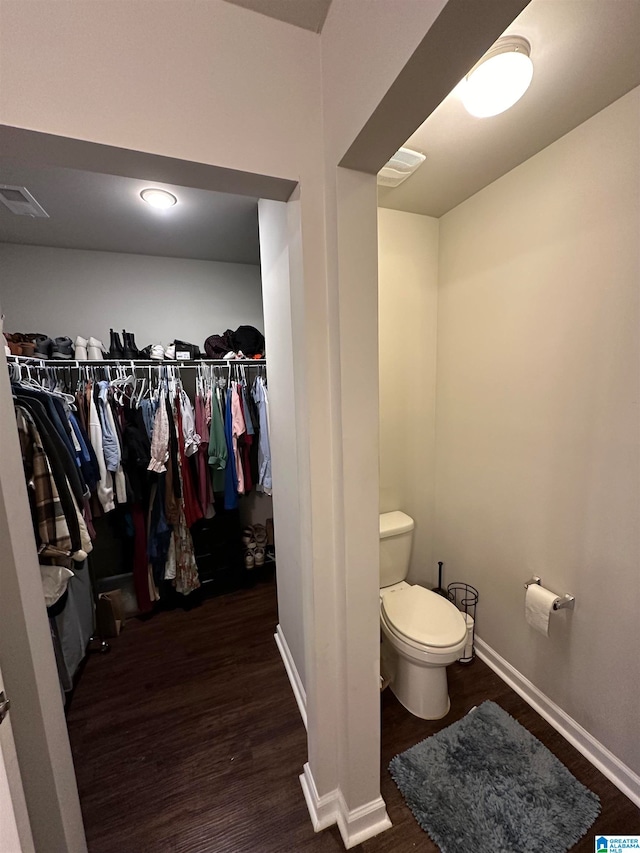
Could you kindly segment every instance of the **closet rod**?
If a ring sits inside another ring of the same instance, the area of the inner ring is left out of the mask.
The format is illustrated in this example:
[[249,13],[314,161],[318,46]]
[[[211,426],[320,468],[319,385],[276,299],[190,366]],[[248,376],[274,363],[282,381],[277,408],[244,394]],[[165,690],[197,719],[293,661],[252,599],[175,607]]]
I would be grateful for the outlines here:
[[120,359],[85,360],[79,361],[72,359],[40,359],[31,357],[7,355],[7,363],[47,367],[71,367],[76,368],[84,366],[97,367],[104,365],[117,365],[141,367],[178,366],[182,368],[196,368],[202,364],[218,366],[240,365],[247,366],[266,366],[266,359],[206,359],[190,360]]

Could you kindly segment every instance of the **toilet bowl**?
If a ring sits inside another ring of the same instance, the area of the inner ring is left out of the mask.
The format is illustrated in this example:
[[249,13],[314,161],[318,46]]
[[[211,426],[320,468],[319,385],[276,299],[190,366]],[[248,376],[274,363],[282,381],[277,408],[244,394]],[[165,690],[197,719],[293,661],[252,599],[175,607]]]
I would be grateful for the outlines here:
[[450,601],[423,587],[406,583],[411,547],[413,520],[401,511],[380,515],[380,568],[381,572],[380,611],[382,644],[381,649],[381,675],[401,704],[414,715],[424,719],[439,719],[447,714],[450,707],[446,671],[446,667],[458,659],[465,646],[467,635],[467,626],[463,615]]

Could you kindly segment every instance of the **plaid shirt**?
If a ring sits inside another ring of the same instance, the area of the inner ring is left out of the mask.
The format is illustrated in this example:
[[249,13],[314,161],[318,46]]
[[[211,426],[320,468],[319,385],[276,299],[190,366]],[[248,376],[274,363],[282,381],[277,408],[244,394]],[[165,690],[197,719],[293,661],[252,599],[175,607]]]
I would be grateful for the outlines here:
[[48,458],[43,449],[40,435],[34,422],[29,413],[20,406],[16,406],[15,411],[24,467],[39,555],[43,558],[70,557],[72,545],[69,530]]

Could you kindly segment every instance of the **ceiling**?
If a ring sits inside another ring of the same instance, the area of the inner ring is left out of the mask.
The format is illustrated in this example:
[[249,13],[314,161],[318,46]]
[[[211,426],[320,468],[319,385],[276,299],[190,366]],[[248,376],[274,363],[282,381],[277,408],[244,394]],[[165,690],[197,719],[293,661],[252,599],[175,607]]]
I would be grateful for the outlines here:
[[404,144],[427,155],[427,159],[411,177],[397,188],[378,188],[379,206],[439,217],[538,152],[640,84],[640,2],[636,0],[533,0],[506,31],[529,39],[534,69],[532,85],[515,107],[495,117],[478,119],[468,115],[454,90]]
[[139,192],[150,185],[148,181],[59,167],[36,168],[0,157],[0,183],[26,187],[49,215],[48,219],[14,215],[0,203],[0,242],[15,243],[239,263],[259,264],[257,199],[248,197],[155,182],[151,185],[170,190],[178,199],[178,205],[163,211],[152,208],[141,200]]
[[[501,115],[486,119],[472,119],[452,92],[405,144],[428,155],[426,161],[406,183],[395,189],[379,188],[379,205],[438,217],[541,150],[640,83],[640,0],[533,0],[506,31],[526,37],[531,43],[535,70],[532,85],[520,102]],[[196,188],[207,183],[200,173],[182,178],[190,187],[154,181],[153,185],[171,190],[180,203],[167,211],[155,211],[140,200],[139,193],[149,182],[125,176],[144,173],[170,176],[170,171],[139,165],[121,174],[106,174],[54,165],[35,167],[29,164],[42,162],[42,156],[26,158],[4,144],[5,157],[0,157],[0,183],[25,186],[50,215],[49,220],[15,216],[0,204],[0,242],[258,264],[259,253],[256,197]],[[303,8],[309,28],[321,27],[330,0],[235,0],[278,18],[287,13],[291,24]],[[320,17],[310,19],[312,7]],[[77,153],[69,162],[80,164]]]
[[331,0],[227,0],[227,2],[259,13],[267,16],[317,33],[321,32],[325,20],[327,15]]

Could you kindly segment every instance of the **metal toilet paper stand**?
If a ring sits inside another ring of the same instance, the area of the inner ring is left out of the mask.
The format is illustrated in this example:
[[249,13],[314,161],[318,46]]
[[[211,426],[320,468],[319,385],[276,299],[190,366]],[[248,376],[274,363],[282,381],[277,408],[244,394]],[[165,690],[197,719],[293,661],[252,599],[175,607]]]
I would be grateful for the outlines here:
[[467,643],[458,662],[464,664],[471,664],[475,658],[475,631],[476,609],[479,596],[476,588],[467,583],[461,582],[453,582],[448,585],[447,590],[447,596],[452,603],[459,609],[464,616],[467,627]]
[[[566,593],[563,597],[558,596],[553,603],[553,610],[568,609],[573,610],[575,605],[575,596]],[[534,576],[524,584],[525,589],[534,584],[542,586],[541,578],[538,576]]]

